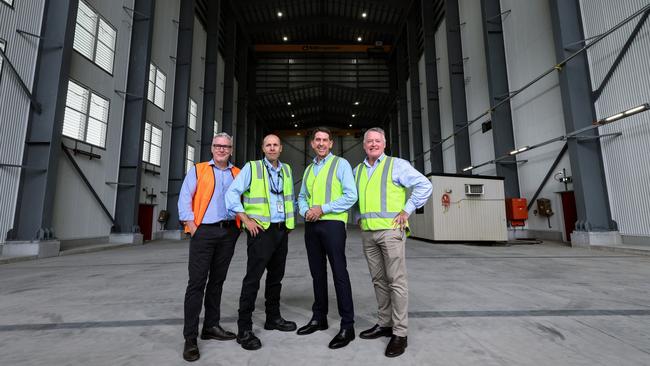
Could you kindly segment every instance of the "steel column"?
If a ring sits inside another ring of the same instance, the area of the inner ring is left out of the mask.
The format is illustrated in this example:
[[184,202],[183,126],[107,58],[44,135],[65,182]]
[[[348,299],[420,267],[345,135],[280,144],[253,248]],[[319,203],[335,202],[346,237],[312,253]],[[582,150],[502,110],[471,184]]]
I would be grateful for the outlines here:
[[115,225],[112,231],[122,233],[139,233],[138,220],[139,201],[141,186],[143,141],[147,107],[147,91],[149,75],[154,18],[155,0],[136,0],[134,6],[128,74],[122,134],[118,182],[125,184],[116,185],[117,193],[115,211]]
[[[509,95],[509,87],[504,46],[500,4],[499,0],[481,0],[481,8],[488,83],[490,106],[493,107]],[[491,114],[494,156],[498,157],[506,155],[515,148],[510,102],[507,101],[494,110]],[[505,197],[520,197],[517,164],[496,162],[496,174],[504,178]]]
[[247,44],[240,35],[236,37],[242,41],[237,46],[239,70],[238,81],[237,103],[236,140],[234,153],[235,157],[235,165],[242,166],[246,161],[247,144],[249,143],[247,124],[247,103],[248,85],[247,81],[248,53],[248,46]]
[[[464,62],[462,54],[462,43],[461,39],[458,0],[446,0],[445,5],[448,57],[452,111],[452,115],[454,130],[458,129],[466,124],[468,120],[467,113],[464,73]],[[463,174],[470,174],[462,169],[471,165],[471,159],[468,128],[464,127],[454,138],[454,146],[457,172]]]
[[399,137],[400,141],[399,148],[399,156],[404,159],[410,161],[411,159],[410,155],[408,117],[408,109],[406,83],[406,69],[405,65],[407,60],[406,53],[406,47],[403,45],[399,45],[395,56],[397,59],[396,63],[397,85],[398,96],[397,101],[399,113]]
[[256,80],[254,70],[256,70],[256,61],[253,53],[249,51],[247,66],[248,73],[247,78],[247,108],[246,112],[247,116],[247,124],[248,138],[246,143],[247,145],[247,153],[246,160],[255,160],[255,153],[259,150],[259,146],[257,143],[258,136],[257,135],[257,127],[256,95]]
[[177,46],[175,81],[172,121],[172,131],[170,151],[167,202],[167,211],[169,212],[168,229],[182,229],[182,224],[180,226],[177,206],[179,193],[185,174],[185,168],[187,137],[187,130],[190,89],[192,54],[195,0],[183,0],[180,4],[179,27]]
[[59,161],[61,150],[61,136],[66,103],[68,82],[78,4],[78,0],[47,0],[44,8],[40,40],[33,87],[33,97],[41,105],[41,110],[30,109],[22,165],[39,168],[38,170],[22,169],[13,228],[8,234],[8,240],[46,240],[55,238],[52,226],[52,219]]
[[224,73],[223,106],[223,112],[222,131],[231,135],[233,135],[235,125],[235,121],[233,120],[234,104],[234,90],[235,68],[235,56],[237,44],[237,25],[232,16],[227,16],[225,19],[224,29],[225,43],[224,57],[225,69]]
[[419,172],[424,172],[423,142],[422,127],[421,108],[420,89],[418,39],[419,34],[418,23],[416,17],[420,15],[418,12],[420,8],[416,6],[413,9],[407,20],[407,35],[408,57],[409,73],[411,97],[411,118],[413,141],[414,166]]
[[[587,143],[581,143],[576,139],[569,139],[568,148],[572,171],[578,220],[576,224],[576,231],[609,231],[616,230],[616,224],[612,221],[608,198],[599,139],[595,139]],[[571,131],[590,126],[596,118],[592,97],[591,81],[586,53],[581,53],[565,64],[559,73],[560,84],[566,130]],[[559,62],[572,53],[565,49],[565,45],[578,42],[584,39],[580,10],[578,0],[550,0],[551,16],[555,45],[556,57]],[[598,136],[597,128],[584,133],[584,136]]]
[[201,142],[200,161],[206,161],[212,160],[211,145],[214,134],[214,124],[216,112],[217,69],[218,57],[218,43],[220,12],[220,8],[221,0],[212,0],[207,2],[207,15],[209,20],[207,23],[207,34],[205,56],[205,63],[203,105],[202,113],[203,119],[201,130]]
[[436,19],[433,1],[429,0],[421,0],[422,14],[422,24],[424,40],[425,77],[427,101],[427,112],[429,132],[428,138],[430,142],[429,149],[431,171],[434,173],[440,173],[444,172],[442,145],[433,146],[441,141],[441,125],[438,88],[436,47],[435,42],[435,33],[437,24],[433,21]]

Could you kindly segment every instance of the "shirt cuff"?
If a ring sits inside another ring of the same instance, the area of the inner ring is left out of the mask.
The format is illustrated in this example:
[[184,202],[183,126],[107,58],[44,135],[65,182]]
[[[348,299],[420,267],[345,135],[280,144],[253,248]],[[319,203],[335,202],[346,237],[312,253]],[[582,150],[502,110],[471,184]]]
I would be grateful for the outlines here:
[[305,210],[300,210],[300,215],[303,217],[305,217],[305,215],[308,209],[303,209]]
[[409,216],[414,212],[416,208],[414,204],[409,200],[408,200],[403,209],[405,212],[409,214]]
[[192,211],[191,213],[179,216],[179,220],[184,222],[187,221],[194,221],[194,216]]
[[321,209],[323,213],[323,214],[327,214],[333,211],[330,204],[328,203],[321,205]]

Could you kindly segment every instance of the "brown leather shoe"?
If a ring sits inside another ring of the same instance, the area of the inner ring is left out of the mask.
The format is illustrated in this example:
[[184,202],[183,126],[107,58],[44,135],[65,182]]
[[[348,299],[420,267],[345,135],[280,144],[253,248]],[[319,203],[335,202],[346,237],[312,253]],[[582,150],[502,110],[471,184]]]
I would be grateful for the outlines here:
[[363,339],[374,339],[382,337],[388,337],[392,336],[392,327],[382,327],[377,324],[369,329],[363,331],[359,333],[359,337]]
[[404,353],[407,346],[407,336],[403,337],[392,335],[385,352],[385,357],[396,357]]

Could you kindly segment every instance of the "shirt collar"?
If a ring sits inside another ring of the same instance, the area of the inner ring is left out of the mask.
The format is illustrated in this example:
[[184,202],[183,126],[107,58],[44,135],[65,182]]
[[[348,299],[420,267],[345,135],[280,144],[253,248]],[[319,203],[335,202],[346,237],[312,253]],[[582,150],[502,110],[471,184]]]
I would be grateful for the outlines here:
[[228,162],[228,165],[226,169],[221,169],[215,165],[214,159],[212,159],[209,162],[210,165],[217,168],[217,169],[224,170],[230,169],[234,167],[234,165],[230,162]]
[[270,163],[266,157],[265,156],[263,160],[265,164],[265,165],[271,169],[274,170],[278,171],[282,169],[282,165],[281,161],[278,160],[278,167],[276,168]]
[[314,157],[313,162],[316,165],[320,165],[325,163],[333,154],[330,152],[326,157],[319,162],[317,159],[319,157]]
[[[375,161],[375,166],[379,164],[383,159],[385,157],[385,153],[381,153],[383,154]],[[368,161],[368,160],[367,156],[364,160],[364,163],[368,168],[372,168]]]

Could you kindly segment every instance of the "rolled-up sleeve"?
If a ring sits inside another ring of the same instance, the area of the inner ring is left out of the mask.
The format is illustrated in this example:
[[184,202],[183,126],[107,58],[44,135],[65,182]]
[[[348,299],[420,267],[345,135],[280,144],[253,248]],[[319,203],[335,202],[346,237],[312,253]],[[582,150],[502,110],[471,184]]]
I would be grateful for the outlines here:
[[194,214],[192,208],[192,203],[193,197],[196,191],[197,184],[196,173],[196,169],[193,165],[186,175],[181,188],[179,195],[178,205],[179,219],[181,221],[194,221]]
[[226,209],[232,214],[243,212],[245,212],[244,208],[241,202],[241,195],[250,188],[251,174],[250,164],[246,164],[241,170],[240,172],[229,187],[225,194],[225,201]]
[[405,160],[396,158],[394,165],[392,176],[393,182],[407,188],[412,189],[412,193],[405,204],[403,210],[410,215],[418,208],[422,207],[430,197],[432,193],[432,185],[428,178],[427,178]]

